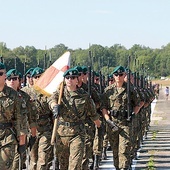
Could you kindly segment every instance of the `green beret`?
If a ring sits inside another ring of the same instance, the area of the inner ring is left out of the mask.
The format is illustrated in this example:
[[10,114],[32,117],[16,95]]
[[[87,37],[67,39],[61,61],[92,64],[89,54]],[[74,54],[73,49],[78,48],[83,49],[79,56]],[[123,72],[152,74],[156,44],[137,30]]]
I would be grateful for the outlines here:
[[34,68],[34,69],[31,74],[31,77],[33,77],[37,75],[42,74],[44,72],[42,68],[38,67]]
[[88,69],[87,66],[82,66],[82,72],[85,73],[89,70]]
[[99,73],[94,71],[94,75],[97,77],[99,77]]
[[31,68],[27,70],[25,74],[25,75],[30,74],[31,75],[33,70],[35,69],[33,68]]
[[63,77],[70,76],[74,76],[78,77],[79,75],[79,74],[78,70],[74,68],[72,68],[68,69],[68,70],[64,72]]
[[111,75],[108,75],[109,80],[112,79],[113,79],[113,74],[109,74]]
[[0,62],[0,70],[5,69],[6,69],[6,68],[4,64]]
[[73,68],[76,69],[77,69],[78,72],[83,72],[82,67],[81,66],[77,66]]
[[132,71],[128,68],[125,69],[125,70],[128,74],[128,72],[132,73]]
[[8,77],[12,77],[19,76],[17,77],[22,78],[22,74],[18,71],[15,69],[11,69],[6,73],[7,79]]
[[124,67],[122,66],[118,66],[114,69],[113,74],[116,73],[122,73],[126,71]]

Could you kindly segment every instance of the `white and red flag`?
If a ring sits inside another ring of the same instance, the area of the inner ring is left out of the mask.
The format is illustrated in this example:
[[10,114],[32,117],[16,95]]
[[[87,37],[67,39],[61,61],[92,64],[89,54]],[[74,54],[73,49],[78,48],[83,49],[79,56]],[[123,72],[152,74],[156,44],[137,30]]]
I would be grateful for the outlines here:
[[63,80],[63,75],[66,70],[70,68],[70,64],[71,56],[70,58],[70,53],[69,51],[65,53],[52,64],[42,75],[34,86],[34,90],[35,89],[48,96],[50,96],[58,87]]

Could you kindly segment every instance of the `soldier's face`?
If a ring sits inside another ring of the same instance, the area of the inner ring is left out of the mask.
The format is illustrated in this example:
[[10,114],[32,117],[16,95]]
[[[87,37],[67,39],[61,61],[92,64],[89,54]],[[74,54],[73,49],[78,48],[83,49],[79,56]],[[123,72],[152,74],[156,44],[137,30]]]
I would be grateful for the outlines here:
[[41,76],[41,74],[37,75],[36,74],[33,78],[33,84],[35,84]]
[[75,87],[76,86],[78,82],[78,78],[74,76],[67,76],[69,77],[65,77],[66,86],[71,87]]
[[0,72],[0,85],[4,85],[6,77],[6,71],[3,69],[1,69]]
[[27,80],[28,84],[33,85],[34,83],[33,82],[33,78],[29,75],[27,75]]
[[115,82],[120,83],[124,82],[124,80],[125,76],[126,76],[124,72],[122,73],[117,73],[113,74],[115,81]]
[[83,73],[83,82],[87,82],[88,78],[88,73]]
[[20,84],[19,79],[19,77],[15,76],[10,76],[12,77],[8,77],[6,80],[6,82],[7,86],[8,86],[14,89],[15,90],[17,90]]
[[80,73],[79,78],[78,76],[78,81],[81,82],[83,81],[83,77],[84,77],[83,73]]

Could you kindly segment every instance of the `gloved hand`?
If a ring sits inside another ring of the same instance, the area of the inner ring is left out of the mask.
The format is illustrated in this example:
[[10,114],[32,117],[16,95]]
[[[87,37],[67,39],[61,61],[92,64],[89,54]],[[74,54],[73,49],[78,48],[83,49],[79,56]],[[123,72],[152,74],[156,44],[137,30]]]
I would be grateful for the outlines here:
[[111,128],[112,130],[117,131],[118,129],[117,125],[112,121],[110,119],[106,120],[106,121]]
[[53,117],[56,119],[60,111],[60,105],[58,104],[54,106],[52,111],[53,113]]
[[18,149],[17,150],[20,155],[24,153],[25,151],[26,153],[26,145],[18,145]]
[[31,150],[36,140],[36,136],[32,137],[34,136],[30,136],[28,144],[29,148],[30,146],[30,150]]

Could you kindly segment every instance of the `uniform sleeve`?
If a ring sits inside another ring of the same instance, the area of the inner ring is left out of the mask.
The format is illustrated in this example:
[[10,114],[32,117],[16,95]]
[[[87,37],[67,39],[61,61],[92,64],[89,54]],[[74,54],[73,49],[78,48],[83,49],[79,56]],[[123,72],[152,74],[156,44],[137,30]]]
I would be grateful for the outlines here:
[[87,115],[89,116],[92,121],[94,121],[98,119],[99,119],[99,114],[97,113],[95,105],[93,100],[89,98],[85,101],[87,102],[86,107],[87,107],[86,110],[88,111]]
[[16,96],[16,100],[13,102],[15,102],[14,107],[14,112],[16,120],[16,123],[15,127],[17,134],[17,136],[25,135],[26,133],[25,128],[22,127],[22,117],[21,113],[22,115],[21,108],[21,103],[22,105],[21,100],[18,94]]
[[98,93],[95,88],[92,88],[92,94],[91,95],[93,100],[95,104],[100,104],[100,97]]
[[140,105],[141,99],[139,94],[135,88],[133,87],[135,86],[131,86],[131,91],[132,95],[131,93],[132,99],[131,98],[133,105],[133,107],[138,106]]
[[54,109],[52,108],[51,105],[53,102],[58,103],[59,93],[58,91],[54,92],[47,100],[47,101],[49,105],[50,110]]
[[36,117],[36,108],[33,102],[30,97],[28,97],[27,104],[28,114],[28,118],[29,128],[36,127],[37,126]]
[[112,95],[113,92],[112,87],[107,87],[106,89],[105,87],[103,94],[101,96],[101,100],[102,98],[101,103],[101,108],[100,106],[101,110],[103,109],[105,109],[109,110],[109,98],[110,92]]

